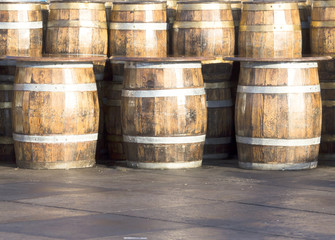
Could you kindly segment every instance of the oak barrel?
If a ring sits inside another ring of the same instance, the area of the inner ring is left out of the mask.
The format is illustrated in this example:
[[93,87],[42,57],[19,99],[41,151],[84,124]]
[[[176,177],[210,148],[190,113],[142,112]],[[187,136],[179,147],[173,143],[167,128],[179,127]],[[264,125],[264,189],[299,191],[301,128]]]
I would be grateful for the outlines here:
[[213,61],[206,61],[202,62],[202,72],[204,81],[204,85],[206,93],[207,117],[207,128],[206,139],[204,149],[204,159],[224,159],[229,157],[233,153],[235,148],[234,145],[234,114],[233,116],[234,103],[232,99],[232,87],[233,85],[230,79],[232,70],[232,62],[219,60],[215,60]]
[[301,27],[298,4],[296,1],[264,1],[243,2],[243,7],[239,31],[238,50],[239,56],[243,57],[258,58],[271,58],[275,57],[282,58],[296,58],[301,57],[302,51],[302,42]]
[[96,56],[107,56],[107,28],[105,6],[103,2],[96,2],[73,0],[67,0],[63,1],[51,1],[50,6],[50,10],[47,29],[47,33],[46,52],[53,54],[90,54]]
[[213,57],[232,56],[234,53],[235,41],[234,36],[234,23],[230,4],[223,2],[212,2],[203,1],[199,2],[178,2],[177,9],[176,19],[173,25],[173,56],[208,56]]
[[206,109],[206,100],[201,69],[201,64],[199,59],[189,58],[153,58],[145,60],[145,59],[130,59],[125,65],[124,86],[121,99],[123,139],[125,143],[127,160],[128,166],[140,168],[165,169],[176,168],[192,168],[201,166],[203,155],[203,149],[205,140],[207,112]]
[[311,16],[310,34],[311,38],[311,52],[314,54],[335,54],[335,1],[319,0],[313,0],[313,6]]
[[94,77],[92,59],[86,58],[64,58],[46,57],[44,58],[34,58],[18,60],[14,86],[13,109],[13,135],[16,158],[18,167],[36,169],[62,169],[92,167],[95,163],[96,144],[98,136],[99,114],[99,104],[96,85]]
[[311,14],[309,6],[305,0],[299,0],[298,5],[299,9],[299,13],[301,22],[302,40],[302,54],[309,54],[311,53],[310,48],[310,26]]
[[41,4],[37,2],[16,1],[18,2],[11,1],[13,2],[0,2],[0,56],[41,56],[42,52],[43,24],[41,10]]
[[280,61],[271,60],[267,62],[254,60],[249,62],[241,62],[241,68],[236,100],[235,119],[235,126],[239,165],[240,167],[248,169],[275,170],[294,170],[315,168],[317,164],[321,132],[321,117],[322,111],[317,59],[313,58],[309,59],[305,58],[291,61],[288,59]]

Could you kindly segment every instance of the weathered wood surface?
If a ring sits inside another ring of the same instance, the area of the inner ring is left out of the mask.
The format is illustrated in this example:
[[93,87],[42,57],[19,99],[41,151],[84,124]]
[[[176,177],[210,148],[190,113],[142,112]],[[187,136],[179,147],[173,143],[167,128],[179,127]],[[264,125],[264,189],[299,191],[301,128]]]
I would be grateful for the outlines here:
[[111,56],[148,57],[167,57],[167,29],[166,4],[159,2],[138,2],[134,3],[128,2],[123,3],[114,3],[110,18],[109,43],[109,48]]
[[214,56],[216,57],[231,56],[234,54],[235,41],[234,28],[234,23],[230,4],[222,2],[207,2],[186,2],[178,3],[177,10],[176,19],[173,26],[173,56]]
[[207,121],[206,100],[200,62],[196,63],[192,62],[157,62],[149,63],[134,62],[126,65],[125,69],[124,88],[122,92],[121,103],[123,137],[125,142],[127,161],[128,165],[133,167],[150,168],[188,168],[201,166],[206,130]]
[[42,21],[41,6],[39,3],[4,3],[0,3],[0,55],[5,56],[40,56],[42,52],[43,25]]
[[48,21],[47,33],[46,50],[47,53],[60,54],[80,54],[103,55],[107,55],[108,40],[107,35],[107,28],[105,6],[103,2],[83,2],[73,0],[75,1],[52,1],[50,4],[50,11]]
[[96,145],[98,136],[99,116],[99,104],[92,64],[88,62],[81,62],[78,60],[71,62],[64,59],[60,62],[53,61],[49,57],[45,60],[40,61],[18,62],[14,86],[13,109],[13,135],[17,165],[22,168],[45,169],[68,168],[76,168],[89,167],[95,164]]
[[311,17],[311,24],[310,28],[311,34],[310,33],[311,39],[311,52],[314,54],[334,54],[335,52],[335,1],[318,0],[314,0]]
[[321,100],[317,64],[314,62],[309,63],[303,62],[291,62],[287,63],[277,62],[269,63],[255,62],[242,62],[236,102],[235,117],[235,128],[239,163],[241,167],[247,168],[271,170],[292,169],[314,168],[317,164],[321,131]]
[[240,25],[238,47],[239,56],[245,57],[260,58],[285,57],[292,58],[301,57],[302,49],[302,44],[301,25],[299,15],[298,2],[278,1],[258,1],[256,2],[244,2]]
[[220,63],[211,63],[203,64],[202,68],[202,72],[205,85],[207,109],[207,130],[204,151],[204,159],[224,159],[230,157],[236,148],[234,141],[234,124],[233,126],[234,118],[233,114],[234,104],[231,93],[232,83],[230,80],[232,68],[232,62],[222,62]]

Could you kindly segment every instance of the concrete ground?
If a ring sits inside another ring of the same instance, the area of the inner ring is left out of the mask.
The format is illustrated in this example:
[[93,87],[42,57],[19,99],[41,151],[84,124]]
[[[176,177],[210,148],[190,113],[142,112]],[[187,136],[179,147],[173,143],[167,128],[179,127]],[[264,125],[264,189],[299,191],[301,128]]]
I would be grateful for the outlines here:
[[335,166],[323,165],[313,170],[287,172],[281,171],[254,171],[237,169],[236,160],[205,163],[202,168],[189,170],[147,170],[129,169],[121,165],[113,166],[100,165],[90,169],[66,170],[31,170],[17,169],[14,164],[0,164],[0,239],[39,240],[64,239],[101,239],[105,240],[116,239],[168,240],[173,239],[258,239],[335,239]]

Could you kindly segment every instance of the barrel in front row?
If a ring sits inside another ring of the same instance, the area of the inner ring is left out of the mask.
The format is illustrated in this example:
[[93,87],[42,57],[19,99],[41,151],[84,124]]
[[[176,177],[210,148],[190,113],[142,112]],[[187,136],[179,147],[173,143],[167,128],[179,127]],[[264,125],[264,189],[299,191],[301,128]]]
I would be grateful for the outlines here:
[[99,114],[99,104],[92,62],[86,59],[79,59],[53,58],[34,58],[18,61],[14,86],[13,109],[13,133],[15,152],[18,167],[37,169],[60,169],[89,167],[95,164],[96,145],[98,136]]
[[206,100],[201,68],[201,64],[200,60],[190,58],[164,59],[153,59],[150,60],[138,59],[133,59],[125,64],[124,86],[121,99],[123,139],[125,143],[127,162],[128,166],[142,168],[160,169],[179,168],[192,168],[202,166],[203,150],[205,140],[207,115],[206,106]]
[[318,74],[318,67],[317,63],[302,59],[300,62],[242,62],[239,83],[237,93],[235,115],[236,137],[238,152],[239,167],[250,169],[275,170],[293,170],[315,168],[317,164],[321,132],[321,103],[320,88]]

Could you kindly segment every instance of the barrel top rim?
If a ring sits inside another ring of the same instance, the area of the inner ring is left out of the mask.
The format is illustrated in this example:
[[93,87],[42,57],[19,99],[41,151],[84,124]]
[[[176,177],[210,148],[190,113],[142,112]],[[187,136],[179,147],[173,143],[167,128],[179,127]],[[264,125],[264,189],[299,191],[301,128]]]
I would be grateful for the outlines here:
[[63,56],[59,55],[53,55],[49,54],[51,55],[44,55],[40,57],[33,57],[13,56],[0,56],[0,60],[13,60],[23,62],[67,62],[65,63],[74,62],[86,62],[101,61],[105,61],[109,58],[105,57],[95,56],[84,56],[86,55],[81,56],[67,55]]
[[253,0],[255,1],[244,1],[240,3],[247,4],[281,4],[294,3],[298,3],[298,0],[284,0],[280,1],[272,0],[255,0],[257,1]]
[[51,0],[50,3],[62,3],[66,4],[71,3],[96,3],[105,4],[105,1],[103,0]]
[[335,59],[335,56],[321,56],[317,55],[319,56],[303,56],[299,58],[274,58],[255,58],[241,57],[235,56],[237,57],[224,57],[223,59],[228,61],[245,62],[308,62],[323,61]]
[[115,61],[134,62],[156,63],[161,62],[166,62],[170,63],[177,62],[199,62],[211,60],[215,60],[217,58],[211,57],[160,57],[162,58],[156,57],[111,57],[110,60],[111,62]]
[[22,4],[49,4],[45,1],[41,1],[43,0],[37,1],[25,1],[17,2],[16,0],[16,2],[13,0],[9,0],[11,1],[1,2],[0,3],[1,4],[19,4],[17,5]]
[[114,4],[112,5],[122,4],[127,5],[131,5],[146,4],[166,4],[166,1],[140,1],[128,2],[116,1],[112,3]]
[[204,1],[198,0],[200,1],[195,0],[193,1],[178,1],[178,4],[225,4],[238,3],[236,2],[242,3],[239,1],[218,1],[212,0],[208,1]]

